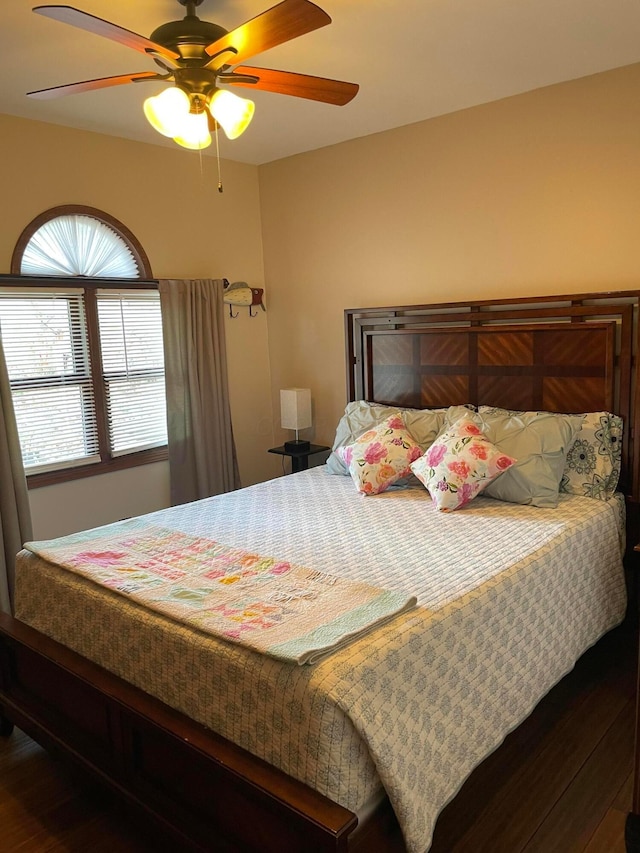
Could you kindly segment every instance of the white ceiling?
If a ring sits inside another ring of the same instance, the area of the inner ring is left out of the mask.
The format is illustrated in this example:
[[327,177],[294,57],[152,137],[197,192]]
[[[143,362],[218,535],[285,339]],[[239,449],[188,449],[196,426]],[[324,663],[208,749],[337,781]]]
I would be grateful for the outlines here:
[[[257,109],[252,125],[238,141],[220,140],[221,156],[246,163],[259,164],[542,87],[640,61],[640,0],[319,0],[319,5],[332,17],[332,24],[252,58],[250,64],[360,83],[360,92],[350,104],[340,107],[264,92],[251,94]],[[25,97],[27,91],[105,76],[158,69],[151,59],[109,40],[33,13],[30,9],[44,0],[4,0],[0,7],[0,112],[162,145],[176,146],[153,131],[142,114],[142,100],[164,88],[158,83],[127,85],[42,102]],[[184,17],[185,8],[173,0],[70,0],[78,8],[148,37],[159,24]],[[230,30],[276,4],[276,0],[204,0],[197,14]]]

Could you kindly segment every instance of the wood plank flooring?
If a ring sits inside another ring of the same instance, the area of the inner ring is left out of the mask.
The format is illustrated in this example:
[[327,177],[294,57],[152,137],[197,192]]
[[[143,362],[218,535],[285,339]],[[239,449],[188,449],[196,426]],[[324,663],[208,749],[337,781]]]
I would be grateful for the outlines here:
[[150,853],[155,847],[145,839],[143,831],[120,812],[116,802],[91,783],[86,784],[71,773],[66,764],[53,758],[22,732],[16,729],[9,738],[0,738],[0,852],[7,853],[90,853]]
[[542,701],[526,721],[472,775],[453,802],[443,811],[437,825],[431,853],[614,853],[624,853],[624,822],[631,805],[637,648],[637,630],[634,618],[602,639]]
[[[631,802],[637,644],[637,629],[634,618],[605,637],[579,661],[575,669],[545,698],[526,721],[472,775],[438,821],[431,853],[624,853],[624,824]],[[158,842],[96,786],[78,781],[63,763],[55,760],[17,729],[10,738],[0,738],[0,851],[10,853],[157,853]]]

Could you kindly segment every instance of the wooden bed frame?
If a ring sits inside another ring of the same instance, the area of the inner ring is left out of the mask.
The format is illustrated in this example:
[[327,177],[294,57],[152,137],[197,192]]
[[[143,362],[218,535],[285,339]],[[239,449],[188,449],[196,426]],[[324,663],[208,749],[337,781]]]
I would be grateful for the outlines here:
[[[0,734],[9,735],[14,724],[52,751],[69,757],[75,764],[118,793],[179,849],[280,851],[387,851],[404,849],[392,808],[385,802],[359,827],[356,815],[12,617],[0,613]],[[640,444],[634,436],[639,404],[636,358],[640,305],[640,290],[575,295],[353,310],[345,310],[347,397],[409,407],[436,407],[465,403],[494,405],[512,409],[578,412],[607,410],[621,414],[625,424],[621,486],[627,497],[628,541],[637,543],[640,493]],[[633,810],[640,813],[637,794]]]

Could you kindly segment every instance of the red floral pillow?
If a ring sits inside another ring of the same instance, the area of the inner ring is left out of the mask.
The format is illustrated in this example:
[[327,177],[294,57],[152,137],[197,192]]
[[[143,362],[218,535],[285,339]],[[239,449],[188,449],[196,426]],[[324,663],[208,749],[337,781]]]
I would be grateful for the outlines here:
[[471,418],[463,417],[438,437],[425,454],[411,465],[411,469],[428,490],[436,507],[444,512],[461,508],[481,492],[491,481],[515,463],[515,459],[503,453],[483,435],[479,427]]
[[399,412],[392,415],[380,424],[362,434],[351,444],[340,448],[336,451],[346,466],[358,490],[366,495],[377,494],[384,491],[400,479],[409,475],[411,463],[421,456],[422,450],[405,426],[402,416]]

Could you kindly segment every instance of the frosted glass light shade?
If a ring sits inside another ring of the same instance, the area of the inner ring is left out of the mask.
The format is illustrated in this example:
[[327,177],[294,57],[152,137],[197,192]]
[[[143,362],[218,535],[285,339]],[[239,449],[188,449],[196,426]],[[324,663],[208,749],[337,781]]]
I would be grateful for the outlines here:
[[198,113],[189,113],[185,116],[181,118],[179,132],[173,136],[174,141],[183,147],[195,150],[203,149],[209,146],[212,140],[209,132],[206,112]]
[[190,113],[190,101],[188,95],[181,89],[177,87],[172,87],[155,96],[148,98],[144,101],[143,108],[146,118],[155,130],[168,137],[174,137],[181,131],[184,120]]
[[281,428],[297,430],[304,429],[312,425],[311,399],[311,393],[309,389],[295,388],[285,389],[280,391],[281,405]]
[[229,139],[237,138],[245,131],[252,119],[255,109],[255,105],[251,100],[239,97],[226,90],[217,90],[209,100],[209,109],[212,115],[221,126]]

